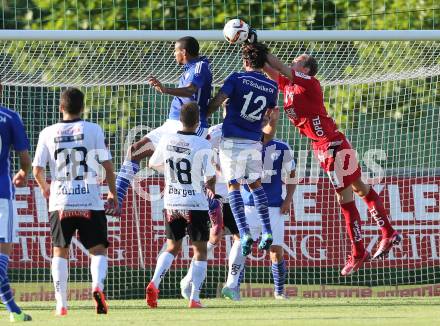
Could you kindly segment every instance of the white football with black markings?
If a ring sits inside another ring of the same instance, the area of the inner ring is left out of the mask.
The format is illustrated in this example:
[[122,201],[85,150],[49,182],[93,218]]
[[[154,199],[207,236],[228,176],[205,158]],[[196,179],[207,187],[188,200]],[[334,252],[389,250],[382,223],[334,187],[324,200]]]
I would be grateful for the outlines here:
[[247,23],[240,19],[233,19],[228,21],[225,25],[223,30],[223,34],[225,38],[229,43],[234,44],[238,44],[244,42],[248,37],[249,30],[249,26]]

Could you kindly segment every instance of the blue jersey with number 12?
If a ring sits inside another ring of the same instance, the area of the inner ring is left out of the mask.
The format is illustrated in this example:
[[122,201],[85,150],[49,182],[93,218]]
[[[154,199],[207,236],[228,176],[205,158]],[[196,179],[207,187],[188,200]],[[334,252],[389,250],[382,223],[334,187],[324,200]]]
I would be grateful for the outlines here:
[[276,83],[265,76],[262,72],[256,71],[248,71],[246,72],[232,73],[226,80],[220,91],[227,95],[229,99],[226,109],[226,116],[223,123],[223,136],[229,138],[239,138],[260,141],[262,134],[261,130],[263,117],[268,108],[275,108],[278,94],[278,88]]
[[11,147],[16,151],[20,151],[29,150],[29,142],[25,132],[23,124],[20,117],[16,112],[0,106],[0,198],[9,200],[13,199],[14,193],[14,188],[11,177],[13,173],[11,165],[10,154]]

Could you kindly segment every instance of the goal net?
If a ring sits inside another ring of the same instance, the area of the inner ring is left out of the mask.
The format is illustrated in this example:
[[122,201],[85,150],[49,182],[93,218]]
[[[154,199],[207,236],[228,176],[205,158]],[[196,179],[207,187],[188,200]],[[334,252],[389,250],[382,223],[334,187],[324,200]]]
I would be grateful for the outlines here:
[[[352,276],[343,278],[339,272],[351,250],[345,224],[328,178],[322,174],[312,154],[307,140],[300,136],[282,113],[276,136],[292,145],[297,161],[297,184],[291,215],[285,218],[286,232],[284,245],[288,274],[286,287],[290,295],[307,297],[439,295],[440,273],[440,92],[440,42],[433,40],[373,40],[351,40],[343,31],[341,39],[332,41],[312,40],[303,34],[285,31],[263,32],[261,38],[282,61],[289,62],[303,52],[312,53],[318,60],[320,68],[318,75],[325,94],[325,106],[357,151],[365,179],[372,184],[384,201],[393,224],[403,234],[403,243],[392,250],[387,260],[366,263],[364,268]],[[60,120],[59,103],[60,91],[67,86],[77,86],[86,93],[86,108],[84,118],[101,125],[107,137],[117,171],[121,166],[128,144],[163,123],[167,117],[172,97],[158,93],[147,84],[147,76],[153,75],[166,84],[175,86],[182,71],[173,58],[174,36],[163,37],[153,33],[141,35],[134,33],[136,40],[59,40],[0,40],[0,68],[3,87],[2,104],[21,113],[34,153],[40,130]],[[108,217],[109,240],[109,271],[105,289],[110,299],[143,298],[145,287],[153,274],[157,256],[164,249],[165,234],[160,193],[164,184],[161,176],[148,173],[143,162],[142,171],[137,177],[135,191],[130,187],[121,218]],[[50,272],[51,243],[49,232],[47,205],[32,179],[28,186],[16,190],[21,239],[12,256],[10,277],[19,301],[54,300]],[[240,48],[221,41],[221,31],[197,32],[202,52],[212,63],[215,92],[230,72],[241,70]],[[273,283],[268,253],[259,252],[255,249],[248,261],[242,288],[242,296],[271,296]],[[90,298],[89,260],[87,250],[75,239],[70,250],[69,298],[81,300]],[[212,297],[218,295],[227,275],[227,254],[233,241],[228,234],[209,258],[208,273],[202,295]],[[161,298],[179,298],[179,282],[190,264],[192,253],[186,239],[182,250],[161,285]],[[360,199],[357,203],[362,219],[365,243],[372,252],[379,241],[379,230]],[[221,120],[217,114],[211,121],[212,126]],[[192,35],[192,31],[184,31],[175,35]],[[150,40],[144,35],[156,35]]]

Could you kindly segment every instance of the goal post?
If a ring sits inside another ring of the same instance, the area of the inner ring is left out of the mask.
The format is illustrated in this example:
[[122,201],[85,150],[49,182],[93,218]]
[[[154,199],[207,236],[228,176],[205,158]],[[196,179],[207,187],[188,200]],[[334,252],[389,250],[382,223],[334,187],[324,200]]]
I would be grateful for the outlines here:
[[[140,30],[19,30],[0,30],[0,40],[12,40],[16,41],[20,40],[51,41],[174,41],[189,34],[201,41],[224,41],[222,31],[218,30],[148,30],[144,31]],[[296,30],[262,30],[257,32],[259,41],[430,41],[428,40],[438,41],[440,37],[438,30],[316,30],[312,31]]]
[[[312,156],[308,141],[300,136],[283,114],[276,136],[292,145],[297,162],[297,184],[291,215],[285,219],[286,231],[284,248],[288,272],[287,283],[291,296],[364,296],[435,295],[440,276],[440,92],[440,31],[258,31],[259,40],[267,44],[273,53],[287,63],[304,51],[315,56],[320,66],[318,74],[325,96],[325,106],[357,150],[364,177],[383,198],[393,223],[403,236],[403,244],[393,250],[386,260],[367,263],[361,271],[344,279],[338,275],[350,248],[339,206],[327,177],[321,172]],[[231,45],[224,41],[221,31],[72,31],[0,30],[0,73],[3,87],[2,104],[20,112],[31,142],[31,155],[35,150],[39,131],[59,120],[59,93],[66,86],[80,87],[86,94],[85,118],[103,126],[118,171],[125,156],[128,139],[136,139],[165,122],[172,97],[158,93],[147,85],[147,76],[154,75],[167,84],[175,86],[182,71],[173,59],[174,40],[190,34],[200,41],[201,51],[212,63],[215,92],[231,72],[241,70],[240,46]],[[110,299],[141,298],[154,269],[157,257],[165,243],[161,195],[163,179],[146,171],[144,162],[134,190],[130,188],[121,218],[109,218],[109,271],[106,287]],[[51,255],[47,205],[32,179],[28,187],[17,189],[16,197],[19,216],[21,239],[12,256],[11,277],[20,300],[51,300],[50,261]],[[242,292],[244,296],[271,295],[272,277],[268,255],[255,250],[248,261]],[[75,240],[71,249],[69,291],[72,300],[90,298],[87,251]],[[227,253],[233,241],[228,235],[208,261],[208,275],[202,294],[214,297],[226,279]],[[191,251],[185,239],[182,252],[161,284],[161,297],[179,297],[179,283],[191,261]],[[357,203],[363,221],[364,239],[369,250],[373,250],[379,239],[379,231],[360,199]],[[216,114],[210,122],[214,124],[221,120]]]

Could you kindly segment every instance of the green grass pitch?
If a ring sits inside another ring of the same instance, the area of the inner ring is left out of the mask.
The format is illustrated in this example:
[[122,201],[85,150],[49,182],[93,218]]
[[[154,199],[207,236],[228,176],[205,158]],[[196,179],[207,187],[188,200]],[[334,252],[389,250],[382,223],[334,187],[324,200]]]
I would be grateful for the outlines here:
[[[49,326],[54,325],[58,326],[105,325],[117,326],[134,325],[165,325],[169,326],[178,325],[244,325],[248,326],[265,325],[349,325],[400,325],[440,325],[440,297],[426,298],[344,299],[292,299],[284,301],[276,301],[272,299],[244,299],[239,302],[233,302],[220,299],[206,299],[201,301],[208,307],[204,309],[188,309],[186,300],[169,299],[159,300],[159,309],[148,309],[142,300],[110,301],[110,310],[108,315],[96,315],[91,302],[71,302],[68,317],[55,317],[53,311],[54,302],[22,303],[23,309],[33,316],[33,320],[28,326],[40,325]],[[8,315],[4,310],[0,315],[0,325],[8,325]]]

